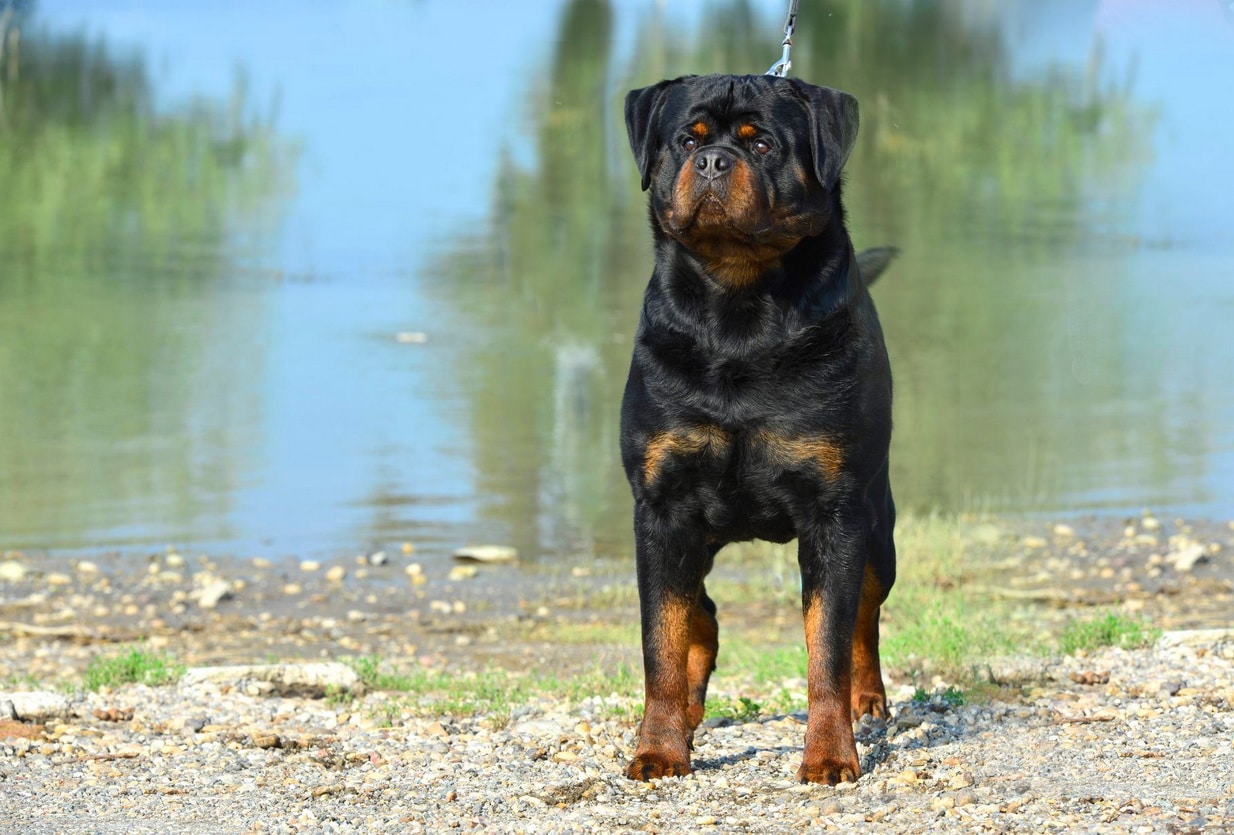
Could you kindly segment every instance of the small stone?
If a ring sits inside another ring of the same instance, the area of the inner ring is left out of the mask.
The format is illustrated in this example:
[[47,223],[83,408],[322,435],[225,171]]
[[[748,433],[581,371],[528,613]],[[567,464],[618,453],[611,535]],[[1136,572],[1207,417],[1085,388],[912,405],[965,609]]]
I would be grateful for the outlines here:
[[232,589],[229,582],[222,580],[216,580],[206,585],[197,595],[198,606],[203,609],[215,609],[220,601],[232,597]]
[[1053,529],[1054,536],[1061,538],[1072,538],[1076,535],[1074,529],[1068,525],[1059,523],[1055,525]]
[[18,582],[24,579],[27,572],[26,568],[22,563],[15,560],[7,560],[0,563],[0,581],[14,582]]
[[1192,543],[1172,552],[1165,557],[1166,561],[1172,564],[1177,571],[1184,572],[1189,572],[1193,570],[1196,564],[1207,559],[1207,549],[1202,544]]
[[48,585],[55,586],[64,586],[72,583],[72,578],[65,574],[57,572],[46,574],[45,581]]
[[0,740],[9,739],[15,739],[38,740],[44,738],[44,729],[42,725],[25,723],[5,718],[0,718]]
[[176,552],[172,552],[166,555],[165,562],[170,567],[181,567],[185,565],[185,560],[183,556]]
[[449,579],[453,581],[459,581],[473,578],[478,574],[478,570],[475,566],[463,565],[452,567],[449,573]]
[[341,582],[346,576],[346,568],[340,565],[337,565],[332,567],[325,573],[325,579],[330,582]]
[[397,343],[404,344],[423,344],[427,342],[429,337],[427,333],[416,331],[404,331],[397,333],[395,338]]
[[389,557],[385,551],[378,551],[368,556],[368,563],[373,566],[379,566],[387,564],[389,561]]
[[302,571],[307,572],[315,572],[320,570],[321,565],[319,561],[311,560],[305,560],[300,562],[299,566]]
[[78,573],[88,575],[95,575],[99,573],[99,566],[93,562],[84,560],[77,563],[75,567]]
[[278,748],[282,746],[282,741],[279,735],[275,733],[266,731],[258,731],[251,734],[251,739],[254,746],[263,749],[267,749]]
[[718,818],[710,815],[697,817],[694,824],[701,826],[714,826],[718,824]]
[[405,555],[409,555],[415,552],[415,547],[413,543],[409,542],[404,542],[401,546],[401,552]]
[[303,587],[301,583],[295,582],[284,584],[282,591],[286,595],[297,595],[303,592]]
[[967,771],[959,771],[947,782],[950,789],[963,789],[973,786],[973,778]]
[[514,547],[495,545],[478,545],[462,547],[453,552],[452,557],[457,560],[487,563],[505,563],[517,561],[518,553]]
[[1147,531],[1155,531],[1161,529],[1161,522],[1156,518],[1152,516],[1144,516],[1140,523],[1142,528]]
[[1022,543],[1026,548],[1035,549],[1040,549],[1046,547],[1048,543],[1045,539],[1037,536],[1027,536],[1023,538]]

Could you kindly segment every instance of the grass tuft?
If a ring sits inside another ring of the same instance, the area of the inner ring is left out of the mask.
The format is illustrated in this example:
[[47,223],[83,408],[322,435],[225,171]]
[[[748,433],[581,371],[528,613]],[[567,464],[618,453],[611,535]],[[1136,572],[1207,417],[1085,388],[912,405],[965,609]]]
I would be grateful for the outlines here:
[[529,675],[496,669],[473,672],[416,669],[407,674],[383,670],[383,662],[376,655],[350,659],[349,663],[370,689],[406,694],[404,698],[390,701],[379,707],[378,721],[385,725],[393,724],[402,716],[430,717],[443,716],[458,718],[482,716],[498,729],[508,724],[515,710],[535,700],[546,698],[560,701],[579,702],[589,697],[615,695],[607,714],[620,718],[633,718],[634,700],[641,688],[641,676],[624,664],[608,670],[597,669],[565,678],[550,674]]
[[154,654],[137,649],[133,649],[120,656],[97,657],[91,661],[84,673],[84,685],[87,690],[96,691],[103,687],[114,687],[130,683],[158,686],[172,684],[179,680],[185,669],[184,665],[174,663],[169,656]]
[[1082,620],[1074,620],[1067,624],[1059,640],[1061,652],[1069,655],[1081,651],[1089,651],[1107,646],[1113,646],[1125,649],[1134,649],[1152,645],[1161,636],[1161,630],[1150,627],[1138,620],[1124,617],[1113,611],[1097,618]]
[[706,707],[706,714],[707,718],[716,717],[721,717],[729,719],[736,723],[744,723],[756,720],[762,715],[764,705],[745,696],[741,696],[736,699],[722,699],[714,697],[708,700]]

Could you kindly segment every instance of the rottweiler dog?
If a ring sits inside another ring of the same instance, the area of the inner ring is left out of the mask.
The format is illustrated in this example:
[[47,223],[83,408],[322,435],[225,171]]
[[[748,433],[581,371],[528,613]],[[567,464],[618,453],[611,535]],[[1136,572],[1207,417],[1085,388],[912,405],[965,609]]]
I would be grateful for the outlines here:
[[799,780],[829,784],[856,780],[861,773],[851,721],[865,713],[886,718],[887,706],[879,659],[878,615],[895,577],[894,508],[888,474],[892,387],[888,356],[868,285],[894,252],[888,248],[856,254],[844,223],[840,175],[858,133],[858,107],[853,96],[788,77],[711,75],[683,77],[633,91],[625,98],[625,122],[644,190],[649,190],[656,267],[646,291],[621,412],[621,453],[633,494],[646,708],[627,776],[640,780],[689,774],[693,734],[704,715],[704,702],[718,647],[716,608],[703,585],[718,550],[728,543],[756,539],[798,543],[808,667],[808,718]]

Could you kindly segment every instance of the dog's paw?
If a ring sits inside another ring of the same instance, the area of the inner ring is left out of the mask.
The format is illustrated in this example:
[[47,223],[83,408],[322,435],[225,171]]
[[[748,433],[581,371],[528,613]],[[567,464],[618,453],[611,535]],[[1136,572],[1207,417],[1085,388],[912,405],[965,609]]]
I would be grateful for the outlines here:
[[803,762],[797,773],[797,780],[802,783],[816,783],[834,786],[842,782],[856,782],[861,774],[858,760],[854,757],[850,760],[825,759],[812,763]]
[[632,780],[645,781],[667,777],[680,777],[693,773],[688,757],[683,759],[660,752],[652,751],[637,753],[626,769],[626,776]]
[[851,716],[853,721],[858,721],[862,716],[869,715],[875,718],[884,720],[889,719],[890,715],[885,694],[881,692],[859,692],[854,688],[851,703]]

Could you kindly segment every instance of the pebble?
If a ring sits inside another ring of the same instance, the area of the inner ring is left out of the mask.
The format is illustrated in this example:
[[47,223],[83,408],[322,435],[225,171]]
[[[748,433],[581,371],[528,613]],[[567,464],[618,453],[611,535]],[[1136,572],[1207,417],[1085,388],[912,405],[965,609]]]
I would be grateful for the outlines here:
[[27,574],[27,570],[24,564],[15,560],[6,560],[0,563],[0,581],[15,582],[19,582],[23,580]]
[[451,568],[448,576],[450,580],[455,581],[465,580],[473,578],[477,575],[478,569],[472,565],[459,565]]
[[340,565],[336,565],[327,570],[325,575],[325,579],[330,582],[340,582],[345,578],[347,573],[346,568]]
[[456,549],[451,556],[457,560],[470,561],[486,563],[499,563],[514,562],[518,560],[518,553],[516,549],[510,546],[490,545],[474,545]]
[[1192,571],[1197,563],[1207,558],[1207,549],[1204,545],[1197,543],[1190,543],[1170,553],[1165,557],[1165,561],[1173,565],[1176,570],[1182,572]]
[[214,580],[206,584],[199,592],[197,596],[198,606],[207,610],[216,608],[219,602],[232,596],[232,589],[231,584],[223,580]]

